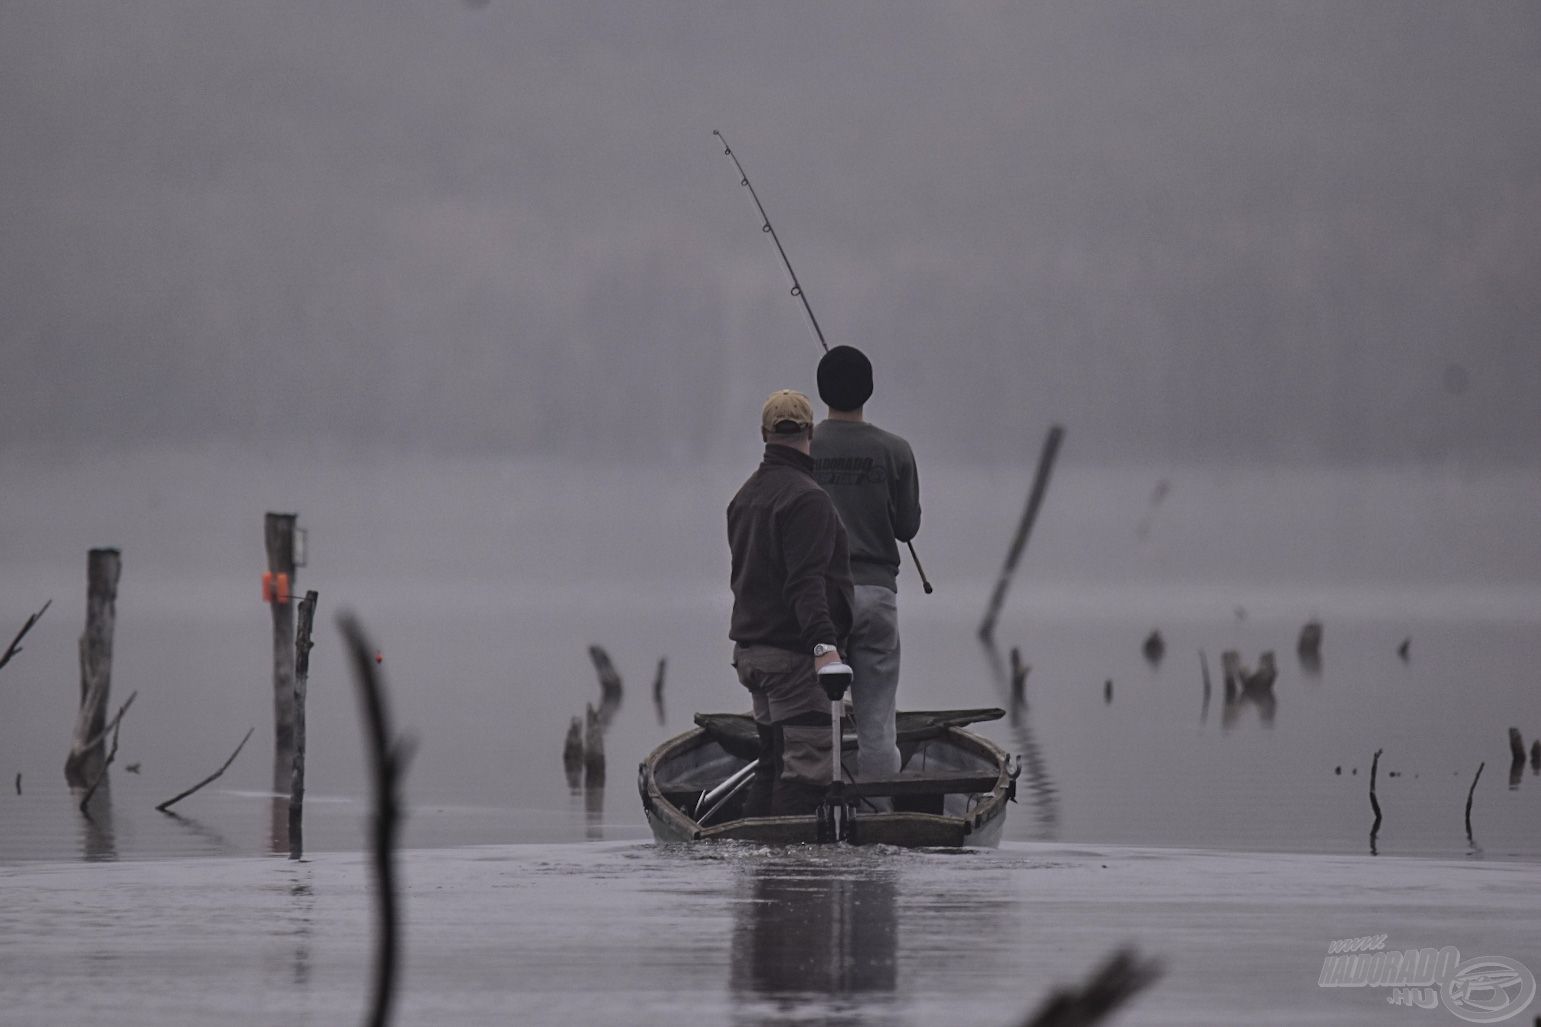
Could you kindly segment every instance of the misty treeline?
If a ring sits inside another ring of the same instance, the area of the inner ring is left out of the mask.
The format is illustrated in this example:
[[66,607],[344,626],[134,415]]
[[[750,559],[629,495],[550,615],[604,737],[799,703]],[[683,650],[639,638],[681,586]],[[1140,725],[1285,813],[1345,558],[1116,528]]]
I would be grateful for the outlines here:
[[863,346],[878,364],[872,417],[906,433],[926,459],[1028,460],[1051,420],[1075,430],[1077,460],[1536,460],[1541,423],[1541,136],[1530,128],[1541,101],[1541,15],[1532,7],[1079,5],[895,18],[843,7],[795,18],[618,10],[603,30],[580,14],[447,6],[359,19],[321,7],[285,20],[225,9],[189,19],[153,3],[81,18],[39,7],[11,12],[0,45],[0,104],[9,158],[0,165],[0,438],[80,445],[309,438],[449,451],[706,459],[742,454],[761,398],[774,386],[812,388],[817,349],[773,250],[710,129],[723,128],[754,178],[830,341]]

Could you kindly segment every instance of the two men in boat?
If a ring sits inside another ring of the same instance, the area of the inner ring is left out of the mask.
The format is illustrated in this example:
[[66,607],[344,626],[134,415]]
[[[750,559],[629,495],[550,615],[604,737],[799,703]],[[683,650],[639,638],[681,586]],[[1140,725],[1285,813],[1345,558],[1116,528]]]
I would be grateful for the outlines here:
[[[853,624],[848,643],[841,650],[854,675],[851,687],[859,746],[858,773],[864,779],[894,775],[900,771],[900,755],[896,742],[896,711],[900,658],[897,606],[898,544],[911,541],[920,528],[919,476],[909,442],[864,420],[863,410],[873,391],[872,367],[867,357],[856,348],[842,345],[828,350],[817,369],[818,392],[830,410],[828,418],[816,425],[811,452],[815,478],[831,498],[847,533],[854,593]],[[889,800],[873,799],[874,804],[886,809]]]
[[852,693],[859,745],[858,776],[867,779],[897,774],[901,766],[896,734],[899,639],[896,607],[898,547],[915,536],[920,522],[918,475],[908,442],[865,421],[862,410],[873,392],[871,362],[854,347],[836,346],[820,362],[817,377],[820,395],[829,408],[829,417],[815,427],[808,397],[789,389],[773,393],[762,409],[763,462],[728,505],[734,603],[730,629],[739,681],[751,692],[760,742],[760,758],[746,811],[748,815],[805,813],[817,807],[832,776],[831,729],[827,698],[817,684],[817,669],[844,657],[853,671]]
[[837,661],[852,629],[854,597],[847,534],[833,501],[814,478],[812,405],[806,396],[792,390],[778,390],[762,407],[761,432],[765,447],[762,462],[734,496],[727,509],[733,603],[730,628],[738,679],[750,691],[759,740],[759,762],[750,789],[745,815],[796,815],[815,811],[826,792],[833,771],[830,702],[816,681],[817,669]]

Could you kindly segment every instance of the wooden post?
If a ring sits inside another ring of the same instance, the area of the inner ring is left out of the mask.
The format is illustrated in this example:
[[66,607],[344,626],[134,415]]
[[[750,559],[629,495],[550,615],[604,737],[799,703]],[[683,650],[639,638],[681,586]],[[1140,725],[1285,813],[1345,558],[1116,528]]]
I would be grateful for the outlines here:
[[311,637],[318,594],[315,590],[309,590],[299,605],[295,652],[293,731],[294,753],[293,757],[288,821],[289,831],[290,860],[300,860],[303,852],[302,812],[303,808],[306,741],[306,699],[308,676],[309,654],[312,647]]
[[978,634],[983,639],[990,640],[1012,576],[1027,542],[1041,504],[1064,431],[1060,425],[1052,425],[1045,440],[1032,487],[1022,519],[1019,525]]
[[66,779],[71,787],[86,787],[99,776],[103,765],[106,713],[109,698],[116,595],[121,569],[120,551],[112,548],[90,549],[88,556],[88,597],[85,629],[79,640],[80,678],[80,703],[70,751],[65,764]]
[[[295,583],[295,555],[294,544],[296,515],[269,512],[265,515],[264,530],[268,570],[276,581],[270,599],[273,629],[273,673],[275,738],[273,791],[281,795],[291,783],[294,731],[295,619],[291,598]],[[282,574],[288,583],[288,594],[280,594],[276,582]]]

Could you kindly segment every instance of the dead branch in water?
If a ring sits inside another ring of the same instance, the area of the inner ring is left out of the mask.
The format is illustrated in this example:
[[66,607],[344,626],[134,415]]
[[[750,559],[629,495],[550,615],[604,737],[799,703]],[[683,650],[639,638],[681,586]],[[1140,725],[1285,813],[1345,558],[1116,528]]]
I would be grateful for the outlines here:
[[665,714],[664,693],[667,657],[659,657],[653,688],[653,698],[659,724],[664,724],[666,719]]
[[220,777],[234,761],[254,731],[254,728],[249,728],[246,734],[227,760],[213,773],[192,787],[165,801],[155,807],[157,811],[167,813],[170,806],[193,794]]
[[1382,812],[1376,794],[1376,783],[1378,768],[1378,761],[1384,750],[1377,749],[1373,755],[1369,791],[1370,801],[1375,818],[1372,826],[1370,838],[1373,855],[1375,841],[1382,819]]
[[978,637],[987,642],[992,640],[995,625],[1005,598],[1010,581],[1030,535],[1045,493],[1060,444],[1065,430],[1057,424],[1051,426],[1045,440],[1024,513],[1014,536],[1003,567],[994,589],[984,618],[978,630]]
[[1035,1015],[1023,1022],[1023,1027],[1090,1027],[1101,1022],[1140,992],[1160,978],[1164,970],[1158,960],[1142,958],[1131,946],[1118,950],[1081,985],[1057,988]]
[[1466,832],[1469,843],[1475,844],[1473,840],[1473,834],[1471,822],[1471,813],[1475,789],[1485,766],[1484,760],[1479,765],[1469,790],[1465,808],[1465,820]]
[[4,667],[13,657],[23,651],[20,642],[51,605],[51,599],[48,599],[42,608],[30,616],[5,651],[0,657],[0,668]]
[[374,808],[372,839],[372,859],[377,884],[378,934],[372,996],[367,1022],[374,1027],[383,1027],[389,1020],[399,960],[398,915],[393,853],[400,822],[400,784],[412,751],[409,741],[396,737],[391,725],[385,690],[377,674],[372,654],[376,651],[356,619],[346,613],[338,618],[354,667],[362,710],[371,773]]
[[[111,746],[97,774],[85,791],[78,808],[89,820],[88,803],[106,776],[108,768],[114,759],[118,750],[119,732],[123,716],[137,696],[136,690],[128,698],[102,732],[103,737],[110,730],[112,738]],[[92,748],[102,740],[98,735],[86,749]]]
[[621,705],[623,690],[623,681],[607,652],[601,645],[592,644],[587,648],[600,682],[602,693],[599,711],[602,727],[608,726],[614,714]]

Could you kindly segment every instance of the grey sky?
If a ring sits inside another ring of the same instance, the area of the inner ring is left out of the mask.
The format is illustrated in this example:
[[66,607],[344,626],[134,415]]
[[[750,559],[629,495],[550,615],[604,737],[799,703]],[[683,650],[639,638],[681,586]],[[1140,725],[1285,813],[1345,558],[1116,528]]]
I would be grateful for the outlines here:
[[150,3],[3,3],[0,16],[0,446],[312,437],[419,447],[592,455],[720,456],[774,386],[811,387],[818,348],[711,128],[730,138],[769,209],[829,339],[865,347],[878,365],[873,417],[910,435],[925,456],[1030,459],[1050,418],[1069,426],[1078,459],[1536,459],[1541,421],[1541,9],[1530,3],[792,4],[198,4]]

